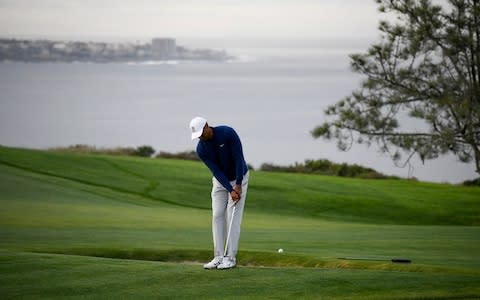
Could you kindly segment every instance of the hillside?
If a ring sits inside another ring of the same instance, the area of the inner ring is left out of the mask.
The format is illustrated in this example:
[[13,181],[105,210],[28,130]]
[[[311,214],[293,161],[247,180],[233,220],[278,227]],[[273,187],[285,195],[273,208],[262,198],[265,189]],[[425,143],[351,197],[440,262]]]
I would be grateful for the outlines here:
[[[276,173],[252,171],[247,210],[278,215],[307,217],[328,220],[381,224],[439,225],[480,225],[480,188],[399,180],[366,180],[313,175]],[[0,147],[0,163],[15,168],[53,177],[66,179],[82,183],[180,206],[204,209],[210,209],[210,173],[201,163],[189,161],[106,156],[102,155],[76,154],[47,151],[37,151]]]

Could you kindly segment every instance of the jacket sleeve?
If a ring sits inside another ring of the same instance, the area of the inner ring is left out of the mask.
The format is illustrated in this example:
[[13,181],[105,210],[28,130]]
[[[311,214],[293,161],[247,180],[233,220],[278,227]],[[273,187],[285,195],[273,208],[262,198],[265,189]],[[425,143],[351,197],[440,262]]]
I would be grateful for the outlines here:
[[197,148],[197,153],[199,157],[205,164],[210,170],[213,174],[213,175],[222,185],[226,189],[230,192],[234,189],[233,188],[230,183],[227,177],[214,162],[208,159],[208,158],[200,147]]
[[232,129],[231,138],[231,146],[233,157],[235,162],[236,184],[241,185],[243,180],[243,177],[245,173],[245,163],[242,146],[240,139],[237,133]]

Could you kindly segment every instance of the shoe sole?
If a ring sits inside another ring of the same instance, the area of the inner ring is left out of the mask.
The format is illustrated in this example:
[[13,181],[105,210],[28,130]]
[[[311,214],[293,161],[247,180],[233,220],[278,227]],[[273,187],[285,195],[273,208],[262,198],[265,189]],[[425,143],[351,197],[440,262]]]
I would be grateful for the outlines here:
[[210,268],[208,267],[204,267],[205,270],[212,270],[217,269],[217,266],[215,266]]
[[236,265],[231,267],[225,268],[216,268],[219,270],[227,270],[236,268]]

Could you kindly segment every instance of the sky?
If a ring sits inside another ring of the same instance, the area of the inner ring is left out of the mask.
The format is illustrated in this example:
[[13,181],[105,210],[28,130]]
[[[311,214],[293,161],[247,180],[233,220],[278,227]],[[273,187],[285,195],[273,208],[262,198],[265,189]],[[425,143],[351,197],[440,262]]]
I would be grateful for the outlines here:
[[109,38],[146,38],[167,36],[178,38],[270,38],[274,39],[291,38],[306,39],[329,38],[367,37],[377,35],[377,26],[380,18],[375,1],[371,0],[214,0],[207,1],[187,0],[0,0],[0,37],[39,37],[43,38],[66,37],[80,37],[96,39]]

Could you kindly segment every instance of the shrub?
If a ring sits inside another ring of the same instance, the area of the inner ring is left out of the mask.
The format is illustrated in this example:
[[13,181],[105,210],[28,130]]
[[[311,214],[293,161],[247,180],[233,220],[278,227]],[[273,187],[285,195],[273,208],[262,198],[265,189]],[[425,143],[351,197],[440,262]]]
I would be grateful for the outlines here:
[[463,182],[463,185],[468,186],[480,186],[480,177],[472,180],[468,180]]
[[400,179],[396,176],[387,176],[373,169],[354,164],[353,166],[345,163],[337,164],[325,159],[321,159],[319,160],[307,160],[303,163],[296,162],[294,165],[286,166],[279,166],[269,163],[265,163],[261,165],[260,170],[265,171],[278,172],[304,173],[309,174],[316,174],[347,177],[356,177],[368,179]]
[[155,153],[155,149],[154,148],[150,146],[145,145],[143,146],[137,147],[135,151],[134,150],[133,155],[137,156],[146,157],[150,157]]

